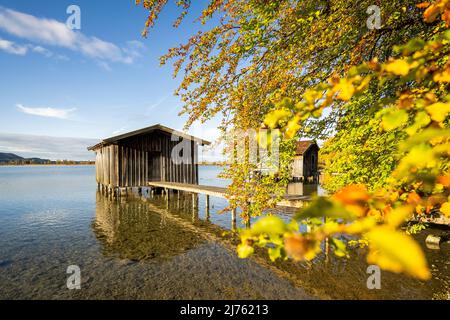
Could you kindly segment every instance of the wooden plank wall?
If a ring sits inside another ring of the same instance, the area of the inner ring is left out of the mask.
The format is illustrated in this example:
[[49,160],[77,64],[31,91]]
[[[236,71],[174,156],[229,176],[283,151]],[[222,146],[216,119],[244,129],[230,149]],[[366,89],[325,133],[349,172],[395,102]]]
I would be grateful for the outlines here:
[[161,166],[161,181],[184,183],[193,184],[198,184],[198,166],[197,162],[198,157],[197,153],[198,151],[198,143],[191,141],[190,146],[190,152],[191,156],[190,163],[177,163],[172,160],[172,151],[175,146],[182,141],[172,141],[170,136],[161,135],[161,140],[162,148],[160,156]]
[[161,181],[174,182],[193,184],[198,184],[198,143],[191,141],[190,146],[191,159],[190,163],[186,163],[178,164],[173,161],[171,156],[173,147],[180,142],[171,140],[170,135],[159,133],[150,134],[128,138],[121,141],[117,144],[104,146],[96,150],[96,176],[97,182],[103,185],[111,187],[137,187],[146,186],[148,182],[157,180]]

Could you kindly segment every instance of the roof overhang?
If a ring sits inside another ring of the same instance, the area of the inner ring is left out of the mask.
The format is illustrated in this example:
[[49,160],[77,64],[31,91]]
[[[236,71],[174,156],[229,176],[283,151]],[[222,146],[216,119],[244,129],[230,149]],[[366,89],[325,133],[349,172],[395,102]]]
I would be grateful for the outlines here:
[[121,140],[131,137],[145,134],[154,132],[155,131],[159,131],[163,132],[196,142],[203,146],[204,145],[210,145],[211,142],[176,130],[159,124],[157,124],[152,126],[140,129],[108,138],[105,139],[95,145],[88,147],[88,150],[95,150],[105,145],[109,145],[114,144]]
[[[299,156],[305,154],[311,147],[316,146],[319,150],[320,148],[316,141],[314,140],[307,140],[305,141],[299,141],[297,142],[296,151],[296,156]],[[302,144],[302,146],[303,147],[299,148],[298,144]]]

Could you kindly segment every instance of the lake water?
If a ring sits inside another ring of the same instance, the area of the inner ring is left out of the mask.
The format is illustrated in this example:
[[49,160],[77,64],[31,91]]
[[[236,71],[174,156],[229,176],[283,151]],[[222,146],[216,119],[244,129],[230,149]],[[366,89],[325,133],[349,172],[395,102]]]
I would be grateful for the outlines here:
[[[449,245],[443,245],[441,250],[425,250],[434,278],[427,282],[416,281],[404,276],[382,272],[381,290],[369,290],[366,286],[366,265],[362,249],[352,252],[352,260],[347,260],[321,255],[311,263],[280,262],[270,263],[264,251],[247,260],[238,259],[234,250],[236,242],[231,236],[223,233],[231,227],[230,215],[218,213],[227,205],[226,200],[211,198],[210,220],[206,220],[203,196],[199,196],[199,208],[193,211],[189,196],[171,200],[168,206],[160,196],[143,199],[113,200],[97,193],[94,166],[34,166],[30,167],[0,167],[0,299],[108,299],[112,298],[137,299],[331,299],[341,298],[390,299],[449,299]],[[216,177],[221,168],[207,166],[199,168],[200,184],[227,185]],[[67,290],[67,267],[71,265],[79,266],[81,271],[81,290]],[[440,233],[440,230],[430,230],[416,237],[422,244],[427,233]],[[290,212],[278,212],[285,218],[289,218]]]

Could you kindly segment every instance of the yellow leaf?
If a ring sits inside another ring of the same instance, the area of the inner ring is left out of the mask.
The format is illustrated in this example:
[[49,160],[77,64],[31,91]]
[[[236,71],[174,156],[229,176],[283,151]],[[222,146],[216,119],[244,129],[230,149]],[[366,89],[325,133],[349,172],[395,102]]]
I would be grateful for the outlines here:
[[409,236],[401,232],[392,229],[388,227],[377,227],[365,234],[369,241],[370,251],[367,257],[368,264],[377,264],[383,269],[397,273],[404,272],[416,278],[423,280],[428,280],[431,276],[424,254],[418,244]]
[[339,83],[335,89],[340,92],[339,93],[337,97],[338,98],[342,100],[347,101],[351,99],[355,91],[355,88],[350,80],[346,79],[341,79]]
[[386,222],[388,226],[396,228],[406,221],[412,214],[412,208],[408,206],[402,206],[390,211],[386,216]]
[[385,68],[386,71],[399,76],[407,76],[410,70],[410,66],[405,60],[399,59],[391,62],[386,65]]
[[279,109],[273,111],[266,115],[264,122],[268,127],[273,128],[277,127],[280,121],[285,120],[291,115],[291,112],[285,109]]
[[371,76],[369,75],[365,77],[364,78],[359,85],[356,90],[358,91],[356,92],[359,92],[365,90],[368,86],[371,80]]
[[371,230],[377,223],[377,219],[372,216],[364,218],[360,219],[359,219],[352,223],[348,225],[347,225],[343,228],[343,232],[350,234],[358,234],[368,231],[366,230]]
[[300,118],[299,116],[295,116],[294,118],[289,121],[287,125],[285,130],[285,134],[288,139],[292,139],[294,137],[301,127],[300,123],[299,125]]
[[450,73],[448,69],[440,73],[436,73],[433,77],[433,80],[436,82],[444,82],[449,83],[450,81]]
[[239,244],[237,247],[237,251],[239,258],[246,258],[252,254],[253,254],[254,250],[255,249],[251,246],[247,244]]
[[395,202],[399,197],[399,192],[397,191],[393,192],[389,197],[391,201],[391,202]]
[[428,106],[425,108],[426,110],[430,115],[433,120],[437,122],[443,122],[450,112],[450,103],[448,102],[446,103],[442,102],[438,102]]
[[441,205],[440,210],[445,216],[450,218],[450,202],[446,202]]

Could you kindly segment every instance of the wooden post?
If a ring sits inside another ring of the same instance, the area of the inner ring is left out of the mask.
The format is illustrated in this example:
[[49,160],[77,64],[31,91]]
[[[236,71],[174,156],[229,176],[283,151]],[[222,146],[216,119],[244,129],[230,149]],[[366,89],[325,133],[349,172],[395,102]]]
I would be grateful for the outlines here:
[[232,227],[231,225],[232,230],[235,230],[236,228],[236,208],[233,208],[231,211],[231,217]]
[[210,217],[209,206],[209,195],[205,195],[205,211],[206,219],[208,222]]
[[193,209],[196,209],[197,208],[196,199],[197,195],[196,193],[192,193],[192,203]]
[[198,216],[199,212],[198,213],[198,208],[197,204],[198,196],[196,193],[193,193],[192,196],[193,207],[192,208],[192,222],[194,223],[198,220]]

